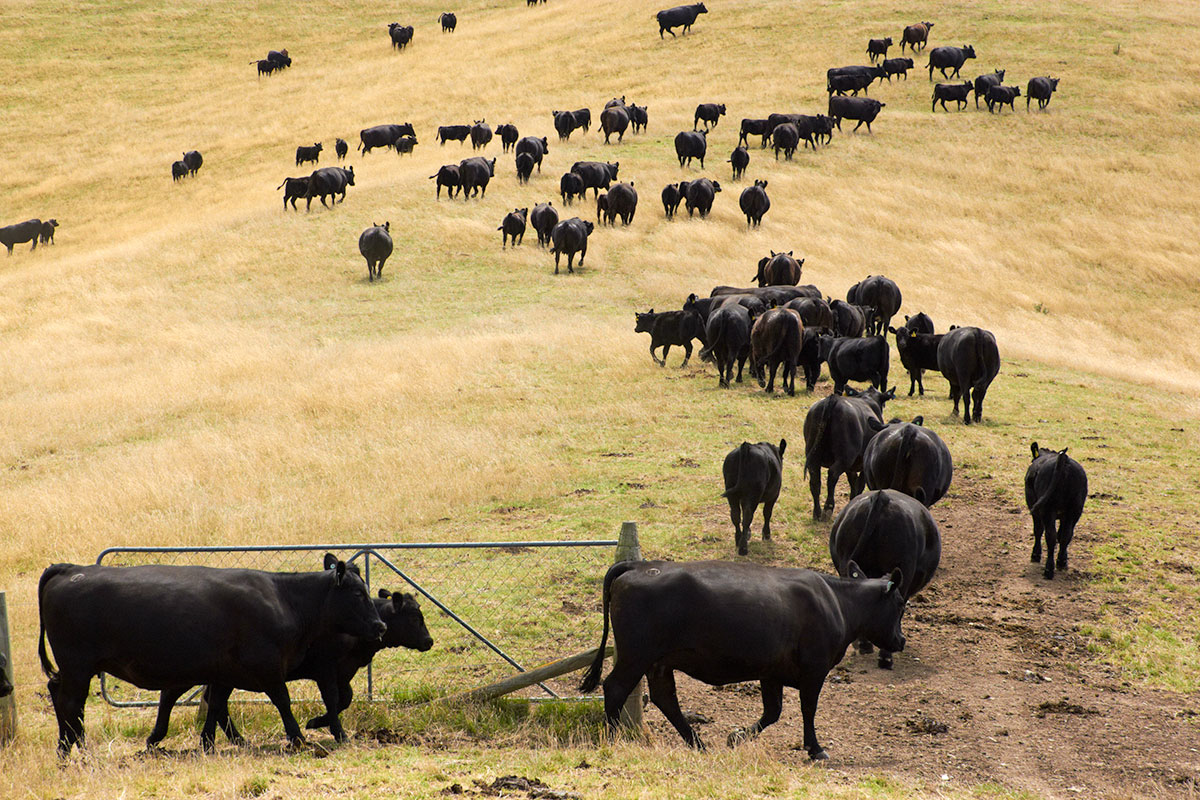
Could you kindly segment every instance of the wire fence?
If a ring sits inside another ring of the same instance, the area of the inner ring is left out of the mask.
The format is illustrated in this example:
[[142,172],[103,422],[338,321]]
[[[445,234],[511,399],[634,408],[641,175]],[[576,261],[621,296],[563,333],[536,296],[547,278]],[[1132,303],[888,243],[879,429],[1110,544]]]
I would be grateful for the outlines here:
[[[602,580],[618,541],[614,540],[583,541],[349,544],[253,547],[128,547],[107,549],[98,556],[97,564],[124,566],[153,563],[248,568],[275,571],[309,571],[321,569],[326,551],[358,565],[373,595],[381,588],[416,595],[435,645],[426,653],[400,648],[380,650],[369,669],[360,671],[353,684],[356,698],[403,703],[464,691],[595,646],[599,642]],[[156,705],[157,695],[103,675],[100,693],[111,704],[121,706]],[[574,675],[535,685],[517,694],[526,697],[574,697]],[[295,701],[320,701],[313,683],[300,681],[289,685]],[[263,699],[259,696],[235,693],[234,700]]]

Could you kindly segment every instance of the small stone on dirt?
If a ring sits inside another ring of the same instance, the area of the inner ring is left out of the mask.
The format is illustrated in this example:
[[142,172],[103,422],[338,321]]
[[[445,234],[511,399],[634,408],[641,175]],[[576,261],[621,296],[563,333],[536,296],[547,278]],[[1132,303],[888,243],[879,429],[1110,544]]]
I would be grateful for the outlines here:
[[949,726],[945,723],[933,719],[927,716],[921,716],[915,719],[910,719],[906,721],[906,725],[910,732],[917,734],[939,735],[948,732]]

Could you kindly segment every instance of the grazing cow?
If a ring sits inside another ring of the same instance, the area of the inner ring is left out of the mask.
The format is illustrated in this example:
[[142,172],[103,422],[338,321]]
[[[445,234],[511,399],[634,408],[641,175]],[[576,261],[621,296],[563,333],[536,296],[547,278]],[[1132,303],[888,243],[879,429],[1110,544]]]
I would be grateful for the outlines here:
[[393,48],[402,50],[407,46],[412,39],[415,29],[411,26],[404,26],[397,22],[393,22],[388,25],[389,34]]
[[726,114],[726,104],[704,103],[698,105],[694,114],[694,126],[693,131],[697,129],[699,120],[704,120],[706,124],[706,130],[710,127],[716,127],[720,117]]
[[890,325],[891,319],[898,311],[902,303],[902,295],[897,283],[883,276],[869,276],[856,285],[857,293],[848,293],[847,300],[873,309],[873,313],[866,320],[866,335],[883,335]]
[[1053,94],[1057,89],[1060,79],[1046,76],[1032,78],[1027,85],[1027,112],[1029,112],[1030,99],[1037,99],[1039,106],[1039,110],[1044,110],[1048,105]]
[[960,394],[963,402],[964,423],[981,422],[983,402],[990,384],[999,372],[1000,360],[995,337],[991,332],[975,327],[953,328],[944,336],[938,346],[937,355],[938,368],[950,383],[950,397],[954,405],[954,414],[958,413]]
[[257,69],[257,74],[260,79],[262,75],[270,75],[280,67],[268,59],[262,59],[249,62],[252,65],[256,65]]
[[946,494],[952,481],[953,467],[949,449],[937,434],[923,426],[923,418],[918,416],[910,423],[894,421],[873,437],[864,453],[864,473],[867,485],[871,490],[892,489],[914,498],[924,506],[931,507]]
[[[693,309],[655,313],[652,307],[647,313],[635,313],[635,333],[646,332],[651,335],[650,353],[653,361],[661,367],[665,367],[668,353],[671,346],[682,346],[686,352],[681,367],[686,367],[692,353],[692,339],[700,340],[702,347],[706,344],[704,324],[698,312]],[[661,359],[656,356],[654,351],[661,346],[663,350]]]
[[487,125],[485,120],[474,121],[470,129],[470,135],[473,151],[484,147],[493,139],[493,133],[491,127]]
[[944,111],[948,111],[946,104],[947,99],[956,103],[958,111],[966,107],[969,97],[974,90],[974,85],[970,80],[960,84],[947,84],[939,83],[934,86],[932,97],[931,111],[935,112],[938,103],[940,102]]
[[369,269],[369,282],[373,282],[377,278],[382,279],[382,270],[386,261],[393,252],[393,241],[390,235],[390,222],[385,222],[382,227],[374,223],[362,232],[359,239],[359,246],[360,252],[366,261]]
[[656,18],[660,27],[660,39],[664,39],[663,32],[670,32],[675,38],[672,28],[682,26],[685,35],[700,14],[708,13],[703,3],[697,3],[689,5],[679,6],[657,12]]
[[[181,693],[198,683],[224,687],[224,696],[213,697],[220,708],[233,688],[266,692],[280,713],[290,743],[303,743],[303,735],[292,714],[285,677],[302,662],[312,643],[339,634],[378,641],[386,630],[361,578],[330,554],[326,555],[327,570],[310,573],[271,573],[254,570],[165,565],[118,567],[53,564],[42,573],[38,588],[40,631],[38,651],[59,725],[58,749],[63,756],[84,742],[83,712],[92,676],[101,671],[142,688]],[[205,749],[211,749],[217,720],[210,716],[200,736]],[[47,654],[47,639],[59,664],[56,671]]]
[[782,383],[785,392],[790,396],[794,396],[796,366],[802,346],[804,326],[798,313],[791,309],[777,307],[766,311],[755,319],[751,332],[751,373],[768,393],[773,393],[775,376],[779,366],[783,366]]
[[548,153],[548,142],[547,137],[541,137],[527,136],[522,138],[516,143],[515,150],[516,155],[529,154],[537,166],[537,170],[540,174],[543,157]]
[[534,168],[534,161],[532,156],[528,153],[522,153],[516,157],[515,162],[516,171],[519,183],[528,183]]
[[1031,448],[1033,458],[1025,477],[1025,498],[1034,524],[1034,544],[1031,556],[1032,563],[1040,563],[1042,554],[1041,535],[1045,534],[1046,544],[1045,579],[1053,579],[1055,568],[1066,569],[1068,564],[1067,549],[1073,538],[1074,529],[1081,516],[1087,495],[1087,477],[1084,468],[1067,454],[1067,447],[1059,452],[1043,448],[1033,441]]
[[192,150],[183,153],[182,159],[187,166],[190,175],[194,177],[203,164],[203,155],[198,151]]
[[722,495],[729,503],[731,520],[734,527],[736,548],[739,555],[747,555],[752,521],[756,507],[761,504],[763,508],[763,520],[762,537],[765,542],[771,539],[770,520],[781,489],[782,460],[788,442],[782,438],[777,446],[769,442],[754,444],[745,441],[726,455],[723,465],[723,474],[725,489]]
[[664,187],[661,194],[661,198],[664,208],[666,219],[672,219],[680,204],[684,199],[688,182],[682,182],[678,184],[672,183]]
[[288,177],[276,189],[284,188],[283,204],[286,211],[290,199],[293,210],[296,210],[296,200],[300,198],[306,198],[308,193],[309,176],[296,178]]
[[747,149],[743,146],[738,146],[733,151],[728,161],[732,164],[733,174],[733,180],[737,180],[744,175],[745,170],[749,163],[750,159]]
[[415,132],[410,122],[402,124],[386,124],[360,130],[360,144],[356,149],[361,150],[364,155],[368,154],[372,149],[384,147],[393,148],[400,137],[405,135],[415,137]]
[[564,205],[571,205],[575,197],[584,198],[586,191],[581,176],[574,172],[568,172],[563,175],[560,180],[560,191]]
[[973,89],[977,111],[979,107],[979,101],[981,97],[986,97],[989,88],[993,86],[1001,85],[1005,75],[1005,70],[1000,69],[996,69],[993,73],[989,74],[980,75],[975,78],[973,85]]
[[833,393],[839,395],[843,393],[849,380],[868,381],[881,392],[886,385],[889,370],[890,348],[884,336],[869,336],[865,338],[824,336],[819,341],[819,359],[828,363],[831,378],[834,383]]
[[575,128],[581,127],[572,111],[564,111],[554,110],[552,114],[554,128],[558,134],[560,140],[567,140]]
[[834,329],[839,337],[851,337],[856,338],[864,335],[866,327],[866,316],[858,305],[839,300],[831,300],[830,308],[834,315],[835,321]]
[[819,297],[798,297],[788,301],[785,306],[798,312],[806,329],[811,328],[823,328],[833,332],[836,328],[836,321],[832,310],[827,302]]
[[336,138],[335,141],[335,150],[336,156],[339,161],[345,159],[348,153],[348,144],[344,139]]
[[1007,104],[1015,113],[1014,102],[1016,97],[1020,96],[1020,89],[1016,86],[1011,86],[997,85],[989,88],[985,97],[985,101],[988,107],[989,112],[992,112],[998,108],[1002,113],[1002,106]]
[[[708,313],[705,325],[706,347],[700,352],[703,361],[715,361],[719,375],[719,387],[729,388],[735,364],[737,368],[736,382],[741,382],[744,365],[750,353],[751,314],[741,303],[726,302]],[[701,303],[693,303],[694,308]]]
[[914,64],[912,58],[894,58],[884,60],[882,66],[884,70],[886,78],[890,84],[892,75],[900,75],[907,79],[907,71],[914,68]]
[[539,247],[543,247],[550,243],[551,231],[560,218],[550,202],[536,204],[530,215],[530,224],[537,234]]
[[174,183],[188,176],[189,171],[185,162],[181,160],[178,160],[172,163],[172,177]]
[[768,182],[764,180],[756,180],[753,186],[743,190],[739,198],[739,204],[742,211],[746,216],[748,227],[761,225],[761,220],[770,207],[770,201],[766,191]]
[[443,145],[448,141],[457,141],[464,143],[470,134],[471,126],[465,125],[438,126],[436,138],[439,140],[439,145]]
[[878,59],[886,59],[887,51],[893,43],[892,37],[878,39],[870,39],[866,51],[872,64]]
[[770,256],[761,258],[758,264],[758,270],[753,280],[757,281],[759,287],[774,286],[796,286],[801,278],[804,259],[795,260],[792,251],[778,253],[771,251]]
[[435,175],[429,176],[429,179],[436,179],[436,190],[437,198],[440,199],[440,190],[444,185],[447,189],[449,198],[453,198],[461,188],[461,179],[459,165],[443,165]]
[[852,97],[830,96],[829,101],[829,115],[840,132],[841,128],[840,123],[843,118],[858,121],[853,131],[857,131],[862,124],[866,124],[869,132],[871,132],[871,124],[876,118],[879,112],[887,104],[873,99]]
[[687,744],[698,749],[704,746],[680,708],[675,689],[675,669],[712,686],[758,680],[763,700],[763,715],[747,729],[730,733],[730,745],[753,737],[780,718],[785,685],[799,690],[804,729],[803,744],[812,761],[829,758],[815,733],[815,713],[825,678],[854,641],[864,639],[896,653],[906,644],[900,625],[905,605],[898,589],[904,575],[898,570],[886,580],[842,579],[807,570],[715,561],[704,562],[626,561],[609,568],[602,587],[603,633],[597,656],[579,687],[583,693],[594,691],[601,677],[610,616],[615,648],[621,655],[604,681],[605,713],[609,730],[616,730],[622,708],[644,675],[651,698]]
[[930,50],[928,68],[930,81],[932,81],[932,73],[934,69],[940,69],[943,79],[948,79],[947,70],[953,70],[953,77],[959,77],[959,71],[967,59],[975,59],[976,55],[972,45],[964,45],[963,47],[943,46]]
[[490,179],[494,174],[496,159],[487,160],[479,155],[462,160],[459,165],[459,171],[462,192],[465,200],[476,194],[486,198],[486,190]]
[[685,200],[690,218],[694,211],[698,211],[702,219],[710,213],[715,197],[715,193],[722,192],[719,182],[710,180],[706,178],[702,178],[688,182]]
[[457,24],[457,18],[455,13],[451,12],[445,12],[440,14],[438,20],[441,25],[441,29],[443,33],[450,32],[454,32]]
[[643,106],[632,105],[628,106],[632,128],[634,133],[643,132],[646,128],[648,124],[648,106]]
[[341,196],[336,202],[344,202],[347,187],[355,185],[354,170],[352,166],[347,169],[336,167],[319,168],[310,174],[306,196],[306,211],[310,210],[312,197],[319,197],[322,205],[326,206],[325,199],[328,195],[333,203],[332,196],[336,194]]
[[512,239],[515,247],[522,243],[528,214],[528,207],[519,209],[515,209],[507,214],[502,221],[502,225],[496,229],[502,231],[502,249],[506,249],[508,237]]
[[573,273],[573,260],[576,252],[580,252],[580,264],[582,268],[587,249],[588,236],[594,231],[594,224],[589,221],[584,221],[577,217],[558,222],[551,231],[552,248],[555,258],[555,275],[559,274],[559,260],[561,255],[566,254],[568,258],[568,273]]
[[624,226],[628,226],[633,220],[636,210],[638,197],[632,181],[628,183],[617,183],[610,188],[607,193],[607,222],[612,226],[616,217],[620,217]]
[[495,130],[496,135],[500,137],[502,145],[503,152],[507,153],[512,146],[519,140],[519,132],[515,125],[509,124],[503,124],[498,126]]
[[685,164],[685,160],[689,166],[693,158],[699,159],[701,169],[703,169],[707,146],[706,131],[696,131],[690,132],[682,131],[676,135],[674,142],[681,169]]
[[924,48],[927,44],[929,31],[934,26],[933,22],[926,21],[904,27],[902,37],[901,46],[902,54],[906,45],[910,46],[914,52]]
[[600,188],[608,189],[613,181],[617,180],[619,168],[619,162],[575,162],[571,168],[571,172],[578,174],[581,179],[584,189],[593,189],[594,196],[598,196]]
[[782,149],[786,160],[791,160],[799,144],[800,136],[798,128],[794,123],[787,122],[774,127],[772,134],[772,139],[775,158],[777,161],[779,154]]
[[36,218],[0,228],[0,242],[7,247],[7,254],[11,256],[15,245],[26,242],[32,242],[31,251],[36,250],[39,238],[43,230],[43,222]]
[[59,225],[56,219],[51,219],[43,221],[39,232],[38,241],[42,244],[54,244],[54,238],[55,230]]
[[310,161],[314,163],[319,163],[319,155],[323,148],[322,143],[318,142],[311,146],[298,146],[296,150],[296,166],[300,166],[303,163]]
[[761,141],[760,148],[765,148],[767,140],[771,135],[773,128],[768,127],[768,119],[757,119],[743,118],[741,124],[738,141],[739,145],[748,145],[748,135],[757,135],[762,137]]
[[613,106],[602,111],[600,119],[601,130],[605,137],[605,144],[610,143],[609,138],[612,133],[617,133],[619,142],[623,140],[623,135],[630,124],[630,115],[628,109],[624,106]]
[[[941,545],[938,527],[928,509],[905,494],[889,489],[864,494],[852,500],[840,514],[832,526],[829,545],[831,558],[840,576],[851,578],[858,577],[878,578],[897,572],[902,576],[898,587],[901,598],[906,602],[929,584],[940,562]],[[893,651],[882,646],[878,658],[878,667],[893,669]],[[868,653],[872,649],[871,642],[859,641],[860,652]]]
[[944,334],[921,333],[911,324],[918,319],[914,317],[906,325],[899,328],[888,328],[896,337],[896,342],[902,365],[910,374],[910,386],[909,397],[913,395],[915,388],[919,388],[920,395],[924,395],[923,376],[925,369],[938,370],[937,352]]
[[419,144],[415,136],[399,136],[394,143],[394,149],[398,155],[402,155],[406,153],[412,153],[416,144]]
[[831,395],[822,399],[809,408],[804,425],[806,448],[804,472],[809,476],[810,488],[813,499],[813,520],[821,519],[820,491],[821,487],[820,468],[828,467],[827,496],[824,512],[827,517],[833,513],[835,484],[842,473],[846,474],[852,498],[861,493],[865,482],[862,476],[864,452],[872,437],[884,427],[882,409],[888,400],[894,399],[894,388],[884,393],[872,388],[860,393],[848,389],[847,396]]

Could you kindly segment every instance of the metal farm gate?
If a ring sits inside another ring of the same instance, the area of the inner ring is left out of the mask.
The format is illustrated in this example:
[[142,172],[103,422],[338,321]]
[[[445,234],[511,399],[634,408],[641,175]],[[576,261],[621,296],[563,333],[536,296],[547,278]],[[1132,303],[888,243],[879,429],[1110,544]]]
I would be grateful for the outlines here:
[[[372,595],[380,588],[416,594],[435,645],[426,654],[401,648],[382,649],[354,681],[355,697],[395,703],[414,702],[466,690],[529,669],[562,656],[596,646],[599,640],[601,584],[618,542],[614,540],[579,541],[346,544],[282,546],[114,547],[101,551],[95,563],[116,566],[156,563],[261,569],[271,571],[312,571],[321,569],[323,553],[329,552],[359,567]],[[106,702],[118,707],[155,706],[158,696],[102,674],[101,693]],[[571,675],[534,685],[520,694],[533,699],[577,696]],[[293,701],[321,702],[311,681],[291,683]],[[234,700],[266,700],[260,696],[235,693]],[[180,703],[198,702],[199,689]]]

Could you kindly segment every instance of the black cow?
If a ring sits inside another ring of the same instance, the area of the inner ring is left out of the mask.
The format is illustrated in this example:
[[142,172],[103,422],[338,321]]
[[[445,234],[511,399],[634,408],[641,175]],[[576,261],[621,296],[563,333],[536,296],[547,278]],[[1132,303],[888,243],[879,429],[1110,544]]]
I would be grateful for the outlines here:
[[886,402],[894,398],[894,387],[883,393],[873,388],[859,394],[848,388],[847,396],[831,395],[822,399],[809,408],[804,425],[806,448],[804,471],[809,476],[810,488],[813,499],[813,520],[821,519],[820,491],[821,487],[820,470],[823,466],[828,468],[825,514],[830,515],[834,507],[834,493],[837,481],[841,474],[846,473],[851,499],[862,492],[865,481],[862,475],[864,452],[872,437],[884,427],[882,410]]
[[886,385],[889,368],[890,348],[885,337],[879,336],[869,336],[865,338],[825,336],[819,342],[819,354],[821,360],[828,363],[831,378],[834,383],[833,393],[841,395],[849,380],[868,381],[876,388],[882,391]]
[[443,33],[455,31],[457,20],[456,14],[449,12],[445,12],[440,14],[438,20],[441,25],[441,29]]
[[818,297],[797,297],[787,302],[785,306],[797,311],[805,328],[823,328],[833,332],[836,328],[836,319],[827,301]]
[[1031,448],[1033,458],[1025,477],[1025,495],[1027,506],[1033,518],[1034,532],[1034,544],[1031,556],[1032,563],[1040,563],[1042,554],[1041,538],[1044,532],[1046,541],[1045,579],[1053,579],[1055,568],[1066,569],[1068,564],[1067,549],[1073,538],[1074,529],[1081,516],[1087,495],[1087,477],[1084,468],[1076,461],[1068,456],[1066,448],[1059,452],[1040,447],[1033,441]]
[[390,38],[394,49],[404,49],[411,42],[415,29],[411,26],[406,26],[396,22],[391,22],[388,27]]
[[988,89],[992,86],[1001,85],[1005,75],[1005,70],[1000,69],[996,69],[993,73],[989,74],[980,75],[975,78],[973,85],[976,106],[978,111],[980,97],[986,97]]
[[781,149],[784,153],[786,161],[791,159],[799,145],[800,135],[797,126],[789,121],[774,127],[772,134],[772,139],[775,158],[777,161]]
[[439,141],[439,145],[444,145],[448,141],[458,141],[461,143],[466,141],[470,134],[471,126],[465,125],[449,125],[438,127],[436,137]]
[[571,205],[575,197],[583,198],[586,193],[582,177],[578,174],[574,172],[567,172],[560,179],[560,191],[564,205]]
[[582,127],[586,133],[590,129],[591,121],[591,113],[589,108],[583,108],[572,111],[577,127]]
[[702,178],[688,182],[685,199],[689,217],[697,210],[702,218],[708,216],[715,198],[715,194],[722,191],[719,182],[710,180],[706,178]]
[[386,124],[360,130],[360,144],[356,149],[362,151],[365,156],[371,149],[384,147],[393,149],[397,140],[402,136],[408,136],[415,137],[415,131],[410,123],[402,124]]
[[530,215],[530,224],[537,234],[539,247],[543,247],[550,243],[551,232],[559,219],[557,211],[553,208],[550,202],[536,204]]
[[628,107],[632,126],[634,134],[645,130],[648,124],[648,106],[643,106],[631,105]]
[[790,396],[794,396],[796,367],[802,346],[804,326],[798,312],[785,307],[770,308],[756,318],[751,329],[751,373],[768,393],[773,393],[775,376],[780,366],[783,366],[782,383],[785,392]]
[[664,187],[661,194],[661,198],[664,208],[666,219],[672,219],[679,205],[683,200],[686,194],[687,182],[682,182],[678,184],[672,183]]
[[745,146],[738,146],[732,152],[729,161],[732,165],[733,174],[732,179],[736,181],[742,177],[750,160],[750,156]]
[[303,163],[310,161],[315,163],[319,163],[319,155],[323,148],[322,143],[318,142],[311,146],[298,146],[296,150],[296,166],[300,166]]
[[887,51],[893,43],[892,37],[878,39],[870,39],[866,51],[869,56],[869,60],[873,63],[878,59],[886,59]]
[[[725,302],[708,313],[705,325],[705,337],[707,344],[701,351],[702,360],[715,362],[718,368],[720,387],[729,388],[735,364],[737,368],[736,382],[741,382],[744,365],[750,354],[751,315],[746,307],[736,302]],[[693,308],[703,304],[703,300],[692,304]]]
[[518,156],[524,153],[528,153],[532,158],[537,167],[537,170],[540,174],[543,157],[548,153],[548,142],[547,137],[541,137],[527,136],[522,138],[516,143],[515,152]]
[[506,215],[497,229],[502,231],[502,249],[506,248],[508,237],[512,239],[515,248],[523,241],[528,214],[528,207],[513,210]]
[[479,156],[475,156],[462,160],[459,165],[459,172],[462,192],[465,200],[476,194],[486,198],[486,190],[489,182],[494,173],[496,158],[489,160]]
[[36,218],[0,228],[0,242],[7,247],[7,254],[11,256],[15,245],[26,242],[32,242],[31,251],[36,250],[39,238],[43,229],[43,224],[41,220]]
[[796,286],[800,280],[805,259],[796,260],[793,255],[793,250],[786,253],[771,251],[769,256],[760,259],[757,272],[753,279],[757,281],[759,287],[776,286]]
[[[906,602],[929,584],[940,562],[941,549],[940,534],[936,523],[927,508],[903,493],[886,489],[861,495],[850,502],[834,522],[829,542],[830,555],[839,574],[847,578],[862,577],[876,578],[898,573],[901,577],[898,587],[901,598]],[[893,669],[893,651],[881,645],[878,661],[879,668]],[[870,653],[871,643],[860,640],[860,651]]]
[[932,320],[925,312],[920,312],[912,317],[905,315],[905,326],[911,331],[915,331],[919,333],[934,334],[934,325]]
[[293,210],[296,210],[296,200],[300,198],[306,198],[308,193],[309,176],[296,178],[288,177],[276,189],[284,188],[283,204],[286,211],[290,199]]
[[343,160],[348,155],[348,144],[344,139],[336,138],[335,141],[335,150],[336,156],[339,161]]
[[804,369],[806,390],[812,393],[820,376],[819,341],[821,329],[813,327],[805,327],[802,334],[801,348],[797,363]]
[[551,231],[552,251],[555,257],[555,275],[559,274],[559,259],[562,254],[566,254],[568,258],[568,273],[573,273],[573,259],[576,252],[580,252],[580,263],[582,268],[584,258],[586,254],[588,237],[594,230],[594,224],[589,221],[584,221],[577,217],[558,222]]
[[180,160],[172,162],[171,170],[173,182],[177,182],[187,177],[189,173],[186,163]]
[[292,60],[288,54],[287,48],[280,51],[269,51],[267,55],[267,59],[276,65],[276,69],[284,69],[292,66]]
[[39,235],[39,243],[44,244],[54,244],[55,229],[60,225],[54,218],[43,221]]
[[685,164],[685,160],[689,166],[693,158],[699,159],[701,169],[703,169],[707,146],[706,131],[696,131],[690,132],[682,131],[676,135],[674,142],[681,169]]
[[606,102],[604,108],[608,108],[616,106],[626,106],[625,94],[618,98],[613,98],[609,101]]
[[484,147],[493,139],[493,132],[490,126],[486,124],[485,120],[474,121],[470,129],[470,135],[473,151]]
[[938,368],[950,383],[950,397],[954,404],[954,414],[958,413],[960,394],[963,402],[964,423],[980,422],[983,402],[990,384],[999,372],[1000,359],[995,338],[991,332],[974,327],[953,328],[943,336],[937,351]]
[[257,68],[257,75],[261,78],[262,75],[270,75],[279,68],[277,65],[268,59],[262,59],[249,62],[251,65],[255,65]]
[[515,167],[519,183],[528,183],[533,171],[535,163],[533,157],[528,153],[520,153],[515,160]]
[[764,180],[756,180],[754,186],[744,189],[739,198],[739,204],[742,211],[746,216],[748,228],[752,226],[759,226],[763,217],[770,207],[770,201],[766,191],[768,182]]
[[827,74],[827,93],[841,95],[848,91],[856,96],[860,90],[869,94],[869,86],[874,80],[885,78],[887,74],[882,66],[857,65],[828,69]]
[[[179,692],[200,684],[225,687],[224,697],[213,697],[219,707],[233,688],[266,692],[280,713],[288,739],[293,745],[303,742],[303,735],[291,712],[285,676],[303,660],[313,642],[338,634],[378,640],[386,630],[361,578],[331,555],[326,555],[327,570],[313,573],[271,573],[254,570],[165,565],[119,567],[53,564],[42,573],[38,588],[40,631],[38,650],[59,725],[58,751],[64,756],[84,741],[83,714],[92,676],[101,671],[145,689]],[[217,720],[210,716],[200,737],[206,749],[211,749]],[[59,664],[56,671],[47,654],[47,638]]]
[[781,489],[782,459],[788,442],[782,438],[777,446],[769,442],[754,444],[744,442],[727,454],[723,464],[723,474],[725,489],[722,495],[729,503],[731,519],[735,530],[735,545],[739,555],[747,555],[751,524],[756,507],[761,504],[763,508],[763,520],[762,537],[765,542],[771,539],[770,520]]
[[429,179],[436,179],[436,194],[438,199],[440,199],[440,190],[444,186],[448,189],[448,197],[453,198],[461,188],[461,179],[459,165],[443,165],[435,175],[429,176]]
[[940,101],[944,111],[948,111],[946,104],[946,100],[955,101],[957,110],[961,110],[966,107],[969,97],[974,90],[974,85],[970,80],[960,84],[945,84],[941,83],[935,84],[932,96],[931,111],[936,111],[937,105]]
[[862,124],[866,124],[869,132],[871,132],[871,124],[876,118],[879,112],[887,104],[876,100],[867,98],[833,96],[829,98],[829,115],[833,120],[839,131],[841,130],[840,122],[844,118],[858,121],[853,131],[857,131]]
[[1029,110],[1030,100],[1037,99],[1040,111],[1049,105],[1052,94],[1056,91],[1060,79],[1046,76],[1032,78],[1027,85],[1027,113]]
[[495,130],[496,135],[500,137],[502,145],[503,152],[507,152],[519,140],[519,132],[516,126],[511,124],[503,124],[498,126]]
[[773,128],[768,127],[768,120],[764,119],[756,119],[744,118],[741,122],[738,144],[748,145],[748,135],[758,135],[762,137],[761,143],[760,147],[765,148],[767,140],[771,135]]
[[394,148],[398,155],[402,155],[406,153],[412,153],[415,146],[418,142],[415,136],[402,135],[395,140]]
[[694,114],[694,126],[693,131],[697,129],[699,120],[704,120],[706,124],[706,130],[710,127],[716,127],[720,117],[726,114],[726,104],[704,103],[698,105]]
[[617,183],[610,188],[607,193],[607,216],[606,220],[611,226],[614,222],[616,217],[620,217],[624,226],[628,226],[634,219],[638,200],[638,196],[633,182],[625,183]]
[[949,449],[937,434],[923,426],[923,418],[918,416],[910,423],[894,421],[873,437],[864,452],[864,473],[867,486],[872,489],[893,489],[914,498],[924,506],[931,507],[946,494],[952,481],[953,467]]
[[[692,353],[692,339],[700,340],[702,348],[706,343],[704,324],[698,312],[693,309],[655,313],[652,309],[645,313],[635,313],[635,333],[646,332],[651,335],[650,353],[654,362],[664,368],[671,345],[682,346],[686,352],[681,368],[686,366]],[[659,347],[663,348],[662,359],[657,358],[654,351]]]
[[911,45],[912,51],[918,51],[926,46],[930,29],[934,26],[933,22],[924,21],[919,23],[911,25],[905,27],[902,36],[901,48],[903,53],[906,45]]
[[857,292],[853,297],[849,292],[847,300],[873,309],[873,313],[866,320],[866,335],[883,335],[890,325],[891,319],[898,311],[902,303],[902,293],[895,282],[883,276],[869,276],[857,285]]
[[383,226],[373,225],[362,232],[359,239],[359,250],[367,263],[369,271],[369,283],[378,278],[382,279],[382,270],[386,261],[393,252],[393,243],[390,233],[390,222],[385,222]]
[[834,329],[839,337],[861,337],[865,332],[866,316],[858,305],[839,300],[831,300],[829,306],[835,317]]
[[993,112],[998,108],[1002,113],[1002,106],[1007,104],[1015,113],[1014,102],[1016,97],[1020,96],[1020,88],[1016,86],[1011,86],[997,85],[989,88],[985,97],[985,103],[987,104],[989,112]]
[[896,335],[897,348],[902,364],[910,376],[910,398],[918,387],[922,397],[924,393],[923,376],[925,369],[935,370],[939,368],[937,353],[944,334],[921,333],[911,324],[918,319],[914,317],[905,326],[887,329]]
[[939,68],[944,79],[948,77],[947,70],[953,70],[953,77],[959,77],[959,71],[967,59],[977,58],[972,45],[964,45],[963,47],[943,46],[930,50],[928,68],[930,81],[932,81],[932,71]]
[[354,170],[352,166],[347,169],[336,167],[330,167],[320,168],[311,173],[306,194],[306,210],[310,210],[313,197],[319,197],[323,206],[326,206],[325,198],[329,195],[332,203],[332,196],[336,194],[341,195],[337,202],[344,202],[347,187],[355,184]]
[[891,83],[891,76],[898,74],[903,76],[906,81],[907,77],[907,71],[914,68],[914,64],[911,58],[901,58],[884,59],[882,66],[884,70],[886,79]]
[[567,140],[575,128],[582,127],[577,121],[573,111],[564,111],[554,110],[552,114],[554,128],[558,134],[560,140]]
[[660,27],[660,39],[664,38],[663,32],[670,32],[675,38],[672,28],[682,26],[685,34],[689,31],[699,14],[709,13],[703,3],[690,4],[692,5],[679,6],[657,12],[656,18]]
[[814,720],[819,696],[828,672],[843,658],[850,643],[862,638],[891,651],[902,651],[905,641],[900,625],[905,605],[898,589],[903,577],[898,569],[888,580],[841,579],[806,570],[717,561],[704,562],[626,561],[612,566],[604,578],[602,600],[604,623],[600,648],[579,689],[591,693],[600,682],[610,617],[615,647],[621,656],[604,682],[605,712],[610,731],[618,724],[621,709],[644,675],[651,699],[689,745],[700,749],[703,745],[680,708],[675,689],[675,669],[713,686],[759,680],[764,712],[754,724],[729,736],[730,745],[754,736],[779,719],[785,685],[799,689],[804,729],[803,745],[812,761],[829,757],[816,736]]
[[190,176],[194,177],[203,164],[203,156],[199,151],[194,150],[183,153],[182,161],[187,165]]
[[605,144],[610,143],[609,137],[613,133],[617,133],[619,142],[623,140],[623,135],[629,126],[631,121],[628,109],[624,106],[613,106],[603,110],[600,119],[600,126],[605,138]]
[[619,162],[604,163],[600,162],[575,162],[571,168],[571,172],[578,174],[581,179],[584,189],[593,189],[595,197],[601,188],[607,189],[617,179],[619,168]]

